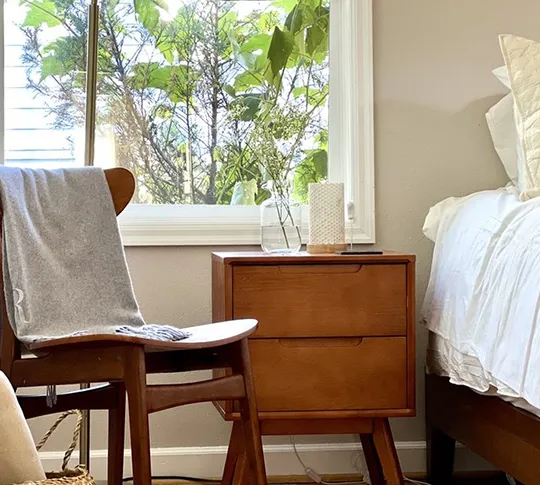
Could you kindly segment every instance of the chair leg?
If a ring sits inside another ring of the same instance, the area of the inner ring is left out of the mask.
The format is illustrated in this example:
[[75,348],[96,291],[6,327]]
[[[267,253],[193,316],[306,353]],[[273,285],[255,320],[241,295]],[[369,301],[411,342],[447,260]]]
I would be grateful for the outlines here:
[[368,470],[371,485],[385,485],[385,480],[377,452],[374,444],[373,435],[369,434],[361,434],[360,437],[363,451]]
[[223,473],[221,485],[232,485],[234,480],[236,467],[239,457],[242,452],[242,446],[243,432],[241,424],[236,420],[233,424],[226,460]]
[[124,454],[125,413],[126,402],[126,395],[124,383],[119,383],[115,385],[117,391],[116,402],[116,407],[109,410],[108,460],[108,485],[122,485],[123,476]]
[[256,400],[249,352],[248,341],[246,338],[239,342],[240,352],[240,371],[243,375],[246,394],[246,398],[240,401],[240,408],[241,422],[245,439],[245,452],[250,472],[250,485],[267,485],[267,481],[265,467],[264,458]]
[[396,451],[388,419],[384,418],[378,418],[373,420],[373,440],[387,485],[403,485],[404,481]]
[[243,452],[239,457],[235,467],[234,477],[233,480],[232,485],[250,485],[248,473],[249,466],[247,462],[247,457]]
[[143,347],[130,347],[125,350],[124,365],[125,384],[127,393],[129,410],[131,441],[133,478],[134,485],[151,485],[151,464],[149,430],[146,384],[146,372],[144,351]]
[[437,428],[433,427],[428,424],[426,429],[427,439],[427,477],[429,482],[435,485],[448,485],[452,483],[452,478],[453,472],[456,441]]

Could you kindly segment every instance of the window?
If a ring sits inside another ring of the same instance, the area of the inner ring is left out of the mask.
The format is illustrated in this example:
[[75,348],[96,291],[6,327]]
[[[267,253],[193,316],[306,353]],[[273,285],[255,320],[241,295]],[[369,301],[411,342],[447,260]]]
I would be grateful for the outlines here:
[[[100,0],[96,26],[93,30],[87,0],[7,0],[4,5],[4,151],[6,164],[33,167],[63,167],[93,163],[102,167],[125,166],[135,173],[138,183],[134,201],[119,219],[125,244],[228,244],[257,243],[259,238],[258,205],[269,195],[266,183],[272,176],[262,160],[279,158],[281,171],[288,173],[295,198],[306,204],[308,183],[327,179],[345,182],[347,197],[357,205],[355,231],[357,242],[373,242],[373,179],[371,17],[371,0]],[[97,42],[95,57],[87,46]],[[98,65],[93,77],[92,60]]]

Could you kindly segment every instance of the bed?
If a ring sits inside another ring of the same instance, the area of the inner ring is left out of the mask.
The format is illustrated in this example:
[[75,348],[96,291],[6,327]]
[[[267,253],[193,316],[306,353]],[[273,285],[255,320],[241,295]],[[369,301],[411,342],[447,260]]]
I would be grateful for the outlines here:
[[426,410],[428,445],[428,475],[431,484],[444,485],[451,483],[455,441],[460,442],[521,482],[527,485],[540,485],[540,197],[522,203],[516,189],[510,184],[504,188],[477,193],[467,197],[446,199],[432,208],[426,219],[424,234],[435,242],[432,272],[420,318],[430,331],[426,370]]

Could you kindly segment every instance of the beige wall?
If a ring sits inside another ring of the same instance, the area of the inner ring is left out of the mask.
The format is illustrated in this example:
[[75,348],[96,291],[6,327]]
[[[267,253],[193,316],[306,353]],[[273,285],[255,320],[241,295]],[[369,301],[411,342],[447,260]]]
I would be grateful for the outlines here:
[[[421,302],[429,272],[432,244],[423,237],[421,230],[424,216],[430,206],[445,197],[501,186],[506,182],[505,175],[491,145],[483,114],[505,92],[489,71],[502,64],[496,34],[509,32],[540,39],[540,2],[536,0],[374,0],[375,98],[377,242],[380,247],[412,252],[418,255],[418,301]],[[137,294],[148,321],[185,325],[208,322],[210,318],[210,248],[128,248],[127,252]],[[226,444],[228,428],[209,404],[165,412],[152,418],[152,440],[154,447]],[[418,363],[419,375],[418,418],[398,420],[393,423],[396,440],[424,440],[422,382],[421,373],[425,334],[419,330]],[[94,448],[105,448],[105,420],[99,419],[99,424],[93,427]],[[61,449],[65,444],[57,438],[51,449]],[[46,424],[33,425],[39,435]]]

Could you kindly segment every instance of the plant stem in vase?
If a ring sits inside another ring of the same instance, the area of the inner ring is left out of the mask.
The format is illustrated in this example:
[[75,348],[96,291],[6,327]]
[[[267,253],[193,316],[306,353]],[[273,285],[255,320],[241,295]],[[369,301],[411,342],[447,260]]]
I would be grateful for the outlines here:
[[301,233],[300,229],[301,213],[301,207],[299,203],[291,199],[288,195],[288,191],[284,190],[280,190],[280,184],[271,183],[271,188],[272,196],[261,204],[261,246],[264,251],[270,253],[286,254],[298,252],[301,247]]

